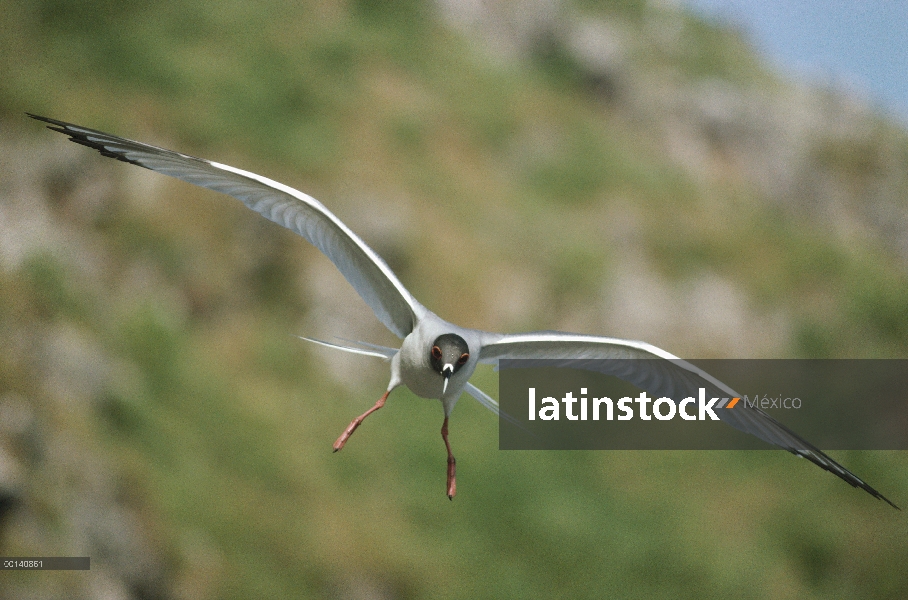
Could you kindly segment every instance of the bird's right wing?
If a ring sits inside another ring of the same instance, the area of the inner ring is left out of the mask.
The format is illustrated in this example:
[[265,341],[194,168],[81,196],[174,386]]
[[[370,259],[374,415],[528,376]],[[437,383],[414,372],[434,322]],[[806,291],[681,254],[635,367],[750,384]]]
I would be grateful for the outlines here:
[[400,338],[406,337],[413,329],[416,323],[427,311],[407,290],[385,262],[361,239],[321,203],[304,193],[259,175],[215,162],[194,157],[57,120],[29,114],[32,118],[52,124],[48,128],[68,135],[72,141],[99,151],[102,155],[147,168],[193,184],[230,195],[266,218],[299,234],[328,257],[385,326]]

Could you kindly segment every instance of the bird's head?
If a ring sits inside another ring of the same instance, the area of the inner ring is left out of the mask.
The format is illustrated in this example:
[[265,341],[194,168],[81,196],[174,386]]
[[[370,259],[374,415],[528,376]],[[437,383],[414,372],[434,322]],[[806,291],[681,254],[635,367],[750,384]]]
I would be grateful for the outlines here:
[[450,333],[439,336],[434,342],[430,350],[430,362],[433,369],[444,377],[443,394],[446,390],[449,378],[468,362],[470,357],[469,348],[465,340],[457,334]]

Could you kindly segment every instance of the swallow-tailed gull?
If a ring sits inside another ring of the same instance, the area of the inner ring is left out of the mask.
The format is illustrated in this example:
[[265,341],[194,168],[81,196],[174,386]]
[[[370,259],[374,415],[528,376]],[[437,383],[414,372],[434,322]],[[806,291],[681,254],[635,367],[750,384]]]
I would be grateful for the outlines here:
[[[66,134],[74,142],[95,149],[104,155],[232,196],[266,218],[301,235],[328,257],[381,321],[391,331],[403,340],[399,350],[359,342],[356,347],[309,340],[347,351],[382,357],[390,362],[391,377],[385,392],[371,408],[353,420],[333,445],[335,452],[341,449],[367,416],[381,408],[393,390],[403,384],[420,397],[440,400],[445,414],[441,432],[447,451],[447,496],[453,500],[456,491],[455,462],[448,437],[449,416],[464,390],[497,415],[498,402],[468,382],[479,362],[495,364],[502,359],[651,359],[590,361],[594,368],[634,384],[657,397],[705,384],[710,393],[739,398],[736,392],[694,366],[657,347],[640,341],[548,331],[507,335],[460,327],[444,320],[418,302],[403,285],[386,263],[359,237],[321,203],[306,194],[265,177],[213,161],[209,161],[50,118],[29,114],[33,118],[50,124],[47,128]],[[741,405],[736,409],[720,411],[724,422],[806,459],[897,508],[895,504],[837,462],[755,406]]]

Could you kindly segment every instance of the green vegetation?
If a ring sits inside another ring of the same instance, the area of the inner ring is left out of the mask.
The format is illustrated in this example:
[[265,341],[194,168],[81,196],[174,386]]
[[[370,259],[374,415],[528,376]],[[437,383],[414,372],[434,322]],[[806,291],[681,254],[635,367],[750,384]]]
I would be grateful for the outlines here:
[[[99,462],[117,495],[140,516],[164,578],[149,593],[198,598],[317,597],[508,598],[550,596],[585,598],[905,598],[905,517],[823,472],[782,452],[498,452],[496,420],[468,397],[460,401],[451,425],[460,492],[452,504],[445,498],[440,406],[399,390],[338,455],[329,450],[337,434],[384,390],[387,374],[381,362],[357,358],[344,381],[328,368],[327,354],[287,334],[312,334],[333,304],[318,297],[325,260],[302,241],[268,224],[230,200],[75,149],[72,159],[41,157],[65,140],[23,120],[26,110],[174,148],[264,174],[315,195],[375,246],[419,299],[446,319],[486,329],[551,328],[563,323],[591,323],[607,334],[608,285],[630,255],[647,265],[673,291],[706,272],[732,282],[755,311],[784,315],[789,333],[770,353],[776,357],[904,357],[908,352],[908,272],[884,227],[848,234],[792,202],[779,201],[734,164],[699,173],[666,153],[658,118],[684,120],[667,108],[640,109],[635,101],[672,95],[658,85],[723,81],[746,98],[783,93],[786,85],[766,70],[737,33],[643,1],[566,5],[573,17],[606,19],[630,38],[614,78],[621,94],[603,99],[557,29],[527,51],[507,55],[444,22],[430,2],[341,2],[30,1],[4,2],[0,38],[0,119],[3,145],[21,137],[41,146],[31,198],[45,198],[53,227],[72,232],[63,247],[36,248],[22,262],[0,262],[0,339],[11,340],[0,358],[0,398],[26,398],[50,437],[61,434]],[[882,207],[881,180],[898,208],[908,186],[894,171],[908,159],[905,134],[869,116],[876,125],[856,139],[832,134],[810,142],[807,160],[853,195]],[[28,464],[26,503],[55,533],[39,543],[0,529],[0,554],[66,553],[70,489],[50,458]],[[908,503],[905,453],[841,452],[836,457],[903,507]],[[78,574],[49,574],[40,582],[19,571],[8,579],[21,588],[52,586],[61,597],[82,588]],[[82,376],[56,373],[50,349],[76,347],[60,361],[100,375],[94,384],[62,386]],[[677,353],[716,354],[706,339],[648,339]],[[476,384],[493,394],[498,380],[490,370],[477,374]],[[393,337],[375,326],[366,341],[392,345]],[[517,307],[514,314],[498,312],[490,293]],[[356,336],[339,320],[326,335]],[[643,88],[622,88],[629,72]],[[652,32],[666,22],[671,40]]]

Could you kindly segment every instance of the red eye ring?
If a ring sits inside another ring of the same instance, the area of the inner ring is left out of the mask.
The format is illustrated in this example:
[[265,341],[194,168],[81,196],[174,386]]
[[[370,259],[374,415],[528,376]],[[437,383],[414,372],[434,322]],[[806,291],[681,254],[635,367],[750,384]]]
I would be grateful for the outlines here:
[[462,354],[458,361],[458,364],[461,365],[465,364],[468,361],[469,357],[469,353],[465,353],[463,354]]
[[442,357],[442,353],[439,347],[437,346],[433,346],[431,352],[432,356],[436,359],[440,359]]

